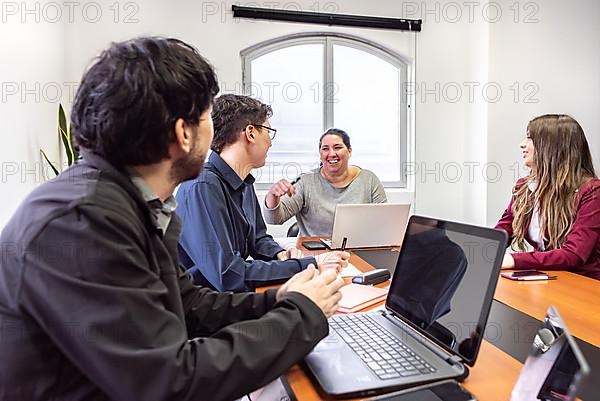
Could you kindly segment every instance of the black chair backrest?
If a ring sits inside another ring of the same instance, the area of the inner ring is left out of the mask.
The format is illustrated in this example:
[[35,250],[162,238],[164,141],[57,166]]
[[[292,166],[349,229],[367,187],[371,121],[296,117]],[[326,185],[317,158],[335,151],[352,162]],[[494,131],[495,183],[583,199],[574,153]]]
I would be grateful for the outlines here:
[[297,237],[299,232],[299,228],[297,222],[294,222],[289,228],[287,232],[287,237]]

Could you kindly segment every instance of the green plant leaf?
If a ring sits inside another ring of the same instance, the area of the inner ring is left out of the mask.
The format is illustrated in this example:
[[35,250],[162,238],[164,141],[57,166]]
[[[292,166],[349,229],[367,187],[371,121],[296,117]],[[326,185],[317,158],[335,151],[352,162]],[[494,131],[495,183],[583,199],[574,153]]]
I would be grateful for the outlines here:
[[59,103],[58,116],[58,120],[59,128],[61,128],[65,131],[67,131],[67,128],[66,115],[63,108],[62,104]]
[[59,133],[67,156],[67,165],[70,166],[74,161],[74,156],[73,151],[71,147],[70,138],[69,138],[67,133],[61,128],[59,128]]
[[49,159],[45,153],[41,148],[40,151],[40,152],[42,156],[45,160],[51,167],[56,176],[57,176],[60,174],[56,167],[53,164]]
[[58,130],[59,136],[64,146],[67,157],[67,165],[70,166],[76,160],[76,156],[73,150],[72,141],[70,137],[70,131],[67,125],[66,115],[63,108],[62,104],[59,104],[58,115]]

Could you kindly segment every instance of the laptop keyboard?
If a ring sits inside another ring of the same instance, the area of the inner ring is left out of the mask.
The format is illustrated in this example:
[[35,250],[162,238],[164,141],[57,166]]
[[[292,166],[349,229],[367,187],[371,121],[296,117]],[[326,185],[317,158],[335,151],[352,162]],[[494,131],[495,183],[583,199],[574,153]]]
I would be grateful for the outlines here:
[[437,370],[407,346],[378,324],[370,316],[363,314],[353,314],[351,315],[336,315],[329,320],[330,325],[344,340],[350,347],[379,378],[384,380],[411,376],[432,374]]

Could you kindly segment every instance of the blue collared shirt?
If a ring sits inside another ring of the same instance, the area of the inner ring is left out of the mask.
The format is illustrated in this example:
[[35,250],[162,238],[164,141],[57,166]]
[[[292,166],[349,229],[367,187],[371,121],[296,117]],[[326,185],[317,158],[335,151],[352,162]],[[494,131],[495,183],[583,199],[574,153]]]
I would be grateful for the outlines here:
[[204,170],[198,178],[182,183],[176,195],[178,206],[178,214],[181,218],[183,226],[179,241],[179,250],[180,262],[189,270],[197,284],[209,285],[219,291],[245,291],[277,281],[283,281],[305,268],[311,263],[316,265],[315,258],[289,259],[285,261],[273,260],[282,249],[266,231],[266,227],[253,185],[255,179],[250,173],[243,181],[237,174],[217,153],[213,152],[205,166]]

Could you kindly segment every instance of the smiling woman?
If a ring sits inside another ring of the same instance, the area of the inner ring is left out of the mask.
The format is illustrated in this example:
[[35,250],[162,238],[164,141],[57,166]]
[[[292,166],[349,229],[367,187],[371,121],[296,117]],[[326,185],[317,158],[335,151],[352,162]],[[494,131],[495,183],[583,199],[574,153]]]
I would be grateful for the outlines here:
[[355,166],[349,167],[348,163],[352,152],[349,135],[344,131],[339,129],[331,128],[322,135],[319,141],[319,148],[321,164],[321,174],[334,186],[338,188],[345,187],[360,173],[361,169]]
[[[576,120],[567,115],[548,114],[536,118],[529,122],[526,137],[520,145],[525,166],[531,170],[529,175],[519,180],[515,186],[510,203],[496,227],[507,231],[516,252],[505,256],[502,268],[565,270],[600,279],[600,181],[596,176],[589,147],[582,128]],[[527,251],[527,245],[534,247],[533,251]]]
[[332,232],[336,204],[379,203],[387,202],[383,186],[375,174],[368,170],[349,165],[349,160],[352,154],[352,149],[349,135],[343,130],[332,128],[324,133],[319,140],[320,166],[316,169],[307,174],[301,175],[302,179],[293,184],[284,179],[277,182],[270,189],[265,199],[263,210],[266,221],[271,224],[282,224],[290,218],[295,215],[298,222],[300,236],[330,236]]

